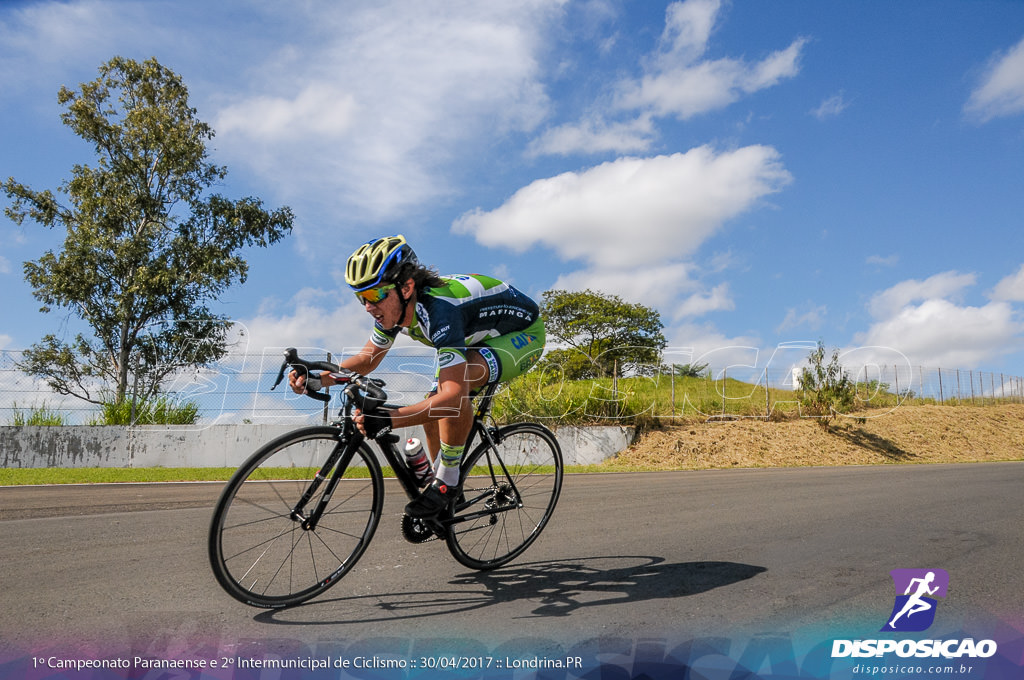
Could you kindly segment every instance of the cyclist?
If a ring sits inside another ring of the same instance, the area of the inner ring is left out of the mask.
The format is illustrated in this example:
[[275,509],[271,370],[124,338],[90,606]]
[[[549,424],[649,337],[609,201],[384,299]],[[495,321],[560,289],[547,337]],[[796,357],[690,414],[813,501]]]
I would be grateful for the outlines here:
[[[342,361],[341,367],[366,375],[378,367],[400,332],[436,349],[437,370],[433,387],[421,402],[371,414],[355,412],[356,428],[372,439],[394,428],[423,425],[428,452],[435,465],[435,476],[420,495],[406,506],[407,515],[418,518],[436,517],[460,493],[459,465],[472,424],[473,412],[470,395],[488,384],[507,381],[525,372],[543,354],[545,331],[537,303],[507,283],[480,274],[440,276],[420,263],[402,234],[366,242],[349,257],[346,266],[346,281],[375,322],[369,340],[359,353]],[[289,378],[292,389],[301,394],[305,388],[305,376],[293,371]],[[320,379],[325,387],[336,383],[326,372]]]

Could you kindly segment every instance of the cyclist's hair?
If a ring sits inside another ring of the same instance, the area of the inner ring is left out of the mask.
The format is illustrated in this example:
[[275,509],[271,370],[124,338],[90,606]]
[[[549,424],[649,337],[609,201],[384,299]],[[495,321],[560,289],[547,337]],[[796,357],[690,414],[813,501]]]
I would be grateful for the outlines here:
[[443,287],[445,283],[436,270],[419,263],[414,263],[410,262],[402,265],[394,279],[401,284],[411,278],[414,282],[417,293],[427,288]]

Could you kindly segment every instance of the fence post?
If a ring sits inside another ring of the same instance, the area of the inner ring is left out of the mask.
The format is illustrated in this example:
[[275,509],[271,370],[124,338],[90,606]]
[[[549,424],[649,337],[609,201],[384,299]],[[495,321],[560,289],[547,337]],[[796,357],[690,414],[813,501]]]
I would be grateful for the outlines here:
[[769,420],[771,411],[770,406],[769,381],[768,372],[768,367],[766,366],[764,370],[765,380],[766,413],[765,418],[767,420]]
[[938,368],[939,396],[939,404],[943,403],[944,399],[943,390],[942,379],[941,368]]
[[[329,417],[329,401],[323,401],[323,410],[322,421],[325,426],[328,423]],[[332,352],[327,352],[326,362],[332,362]],[[325,387],[324,390],[329,396],[330,392],[329,387]]]
[[672,364],[671,367],[670,379],[671,393],[671,411],[674,416],[675,414],[676,405],[675,392],[675,383],[674,379],[675,375],[675,364]]

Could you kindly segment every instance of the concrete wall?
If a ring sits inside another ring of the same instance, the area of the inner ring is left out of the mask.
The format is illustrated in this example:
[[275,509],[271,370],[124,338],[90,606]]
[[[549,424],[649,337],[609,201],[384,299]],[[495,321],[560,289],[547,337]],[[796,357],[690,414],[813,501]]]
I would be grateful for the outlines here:
[[[200,430],[187,426],[141,426],[132,428],[113,426],[0,426],[0,467],[16,468],[63,467],[236,467],[261,445],[286,432],[296,429],[295,425],[244,424],[240,425],[216,425]],[[627,447],[632,442],[633,430],[626,427],[603,426],[599,427],[562,427],[556,431],[566,465],[581,465],[601,462]],[[412,434],[422,436],[417,427]]]

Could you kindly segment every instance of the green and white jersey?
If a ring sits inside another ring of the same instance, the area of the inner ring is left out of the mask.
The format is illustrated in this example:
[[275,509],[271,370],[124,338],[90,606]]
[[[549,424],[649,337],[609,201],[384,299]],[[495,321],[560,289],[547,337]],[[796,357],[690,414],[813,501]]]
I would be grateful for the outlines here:
[[383,349],[390,348],[400,331],[413,339],[437,349],[439,368],[465,362],[467,348],[481,345],[487,340],[524,330],[539,318],[539,308],[536,302],[509,284],[488,276],[474,274],[442,276],[445,286],[425,289],[418,294],[414,320],[409,328],[384,329],[376,323],[371,338],[373,344]]

